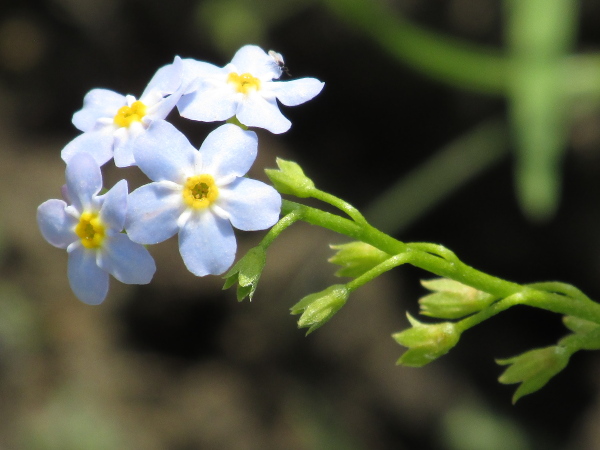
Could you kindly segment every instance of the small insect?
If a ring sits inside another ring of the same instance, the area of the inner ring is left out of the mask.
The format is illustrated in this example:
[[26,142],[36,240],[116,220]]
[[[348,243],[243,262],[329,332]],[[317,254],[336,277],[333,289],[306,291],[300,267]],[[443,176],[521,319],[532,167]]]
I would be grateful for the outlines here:
[[281,70],[291,77],[291,74],[288,68],[285,64],[284,60],[281,54],[272,50],[269,50],[268,53],[272,58]]

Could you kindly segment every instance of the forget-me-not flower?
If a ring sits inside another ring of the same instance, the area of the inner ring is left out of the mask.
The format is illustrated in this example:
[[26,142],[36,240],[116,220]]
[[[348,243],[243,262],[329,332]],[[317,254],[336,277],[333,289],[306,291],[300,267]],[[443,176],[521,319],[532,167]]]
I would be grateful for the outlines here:
[[239,121],[246,126],[263,128],[277,134],[287,131],[292,123],[281,114],[276,100],[287,106],[299,105],[313,98],[322,90],[324,83],[314,78],[304,78],[288,81],[272,81],[281,77],[282,71],[278,59],[271,56],[255,45],[246,45],[236,52],[231,62],[222,68],[191,59],[183,59],[184,78],[191,81],[177,105],[181,115],[189,119],[208,122],[226,120],[236,116]]
[[150,282],[156,269],[154,261],[144,246],[131,241],[127,235],[121,232],[125,222],[128,203],[128,189],[126,180],[120,181],[103,195],[98,195],[102,187],[102,177],[100,168],[92,156],[86,153],[79,153],[68,160],[66,171],[66,187],[63,191],[71,204],[59,199],[48,200],[38,207],[37,216],[38,224],[42,234],[49,243],[68,252],[68,277],[72,290],[81,301],[90,304],[99,304],[105,299],[109,286],[109,274],[125,284],[146,284]]
[[281,195],[272,187],[259,181],[243,177],[252,165],[257,155],[257,135],[251,131],[245,131],[236,125],[224,124],[209,134],[199,150],[195,149],[181,132],[167,122],[156,122],[149,127],[146,133],[135,141],[134,154],[138,166],[153,182],[138,188],[130,194],[130,206],[126,225],[127,233],[133,241],[145,244],[154,244],[165,240],[178,233],[180,253],[187,268],[197,276],[222,273],[230,267],[235,257],[236,243],[233,227],[247,231],[267,229],[278,221],[281,205]]
[[85,95],[83,108],[75,113],[72,120],[74,125],[84,133],[71,141],[61,152],[62,159],[66,162],[75,154],[83,152],[91,154],[99,165],[103,165],[113,157],[116,167],[127,167],[135,164],[131,147],[132,139],[143,133],[153,121],[164,120],[176,104],[184,90],[182,60],[177,56],[173,63],[160,68],[153,77],[139,99],[129,95],[125,96],[106,89],[93,89]]

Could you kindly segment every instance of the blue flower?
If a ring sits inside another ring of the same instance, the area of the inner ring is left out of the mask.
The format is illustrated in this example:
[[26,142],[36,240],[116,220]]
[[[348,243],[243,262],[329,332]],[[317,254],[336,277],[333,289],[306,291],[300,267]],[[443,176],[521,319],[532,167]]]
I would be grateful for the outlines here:
[[156,73],[138,100],[130,95],[125,96],[106,89],[93,89],[85,95],[83,108],[75,113],[72,120],[74,125],[83,133],[70,142],[62,151],[61,157],[67,163],[73,155],[83,152],[91,154],[99,165],[103,165],[114,157],[115,166],[126,167],[135,164],[131,147],[132,138],[142,134],[153,121],[164,120],[176,104],[184,90],[182,60],[177,56],[173,63],[162,67]]
[[236,250],[236,241],[232,226],[247,231],[267,229],[278,221],[281,205],[281,197],[275,189],[259,181],[243,177],[252,165],[257,155],[257,138],[254,132],[241,130],[237,125],[225,124],[210,133],[198,152],[177,129],[167,122],[157,122],[152,124],[144,135],[136,139],[133,152],[138,166],[153,182],[138,188],[130,194],[130,206],[126,225],[127,233],[133,241],[145,244],[154,244],[165,240],[178,233],[180,253],[188,269],[197,276],[223,273],[233,262]]
[[277,134],[287,131],[292,124],[278,109],[277,100],[287,106],[299,105],[313,98],[322,90],[324,83],[314,78],[305,78],[282,82],[271,81],[280,77],[282,73],[279,59],[266,53],[257,46],[247,45],[237,51],[231,63],[222,68],[191,59],[183,59],[184,77],[189,83],[185,93],[179,101],[177,105],[181,115],[189,119],[208,122],[226,120],[236,116],[239,121],[246,126],[263,128]]
[[127,182],[123,179],[103,195],[98,195],[102,186],[102,177],[100,168],[92,156],[85,152],[72,156],[67,164],[65,194],[71,204],[59,199],[48,200],[38,207],[37,216],[38,225],[44,238],[55,247],[66,249],[68,253],[68,276],[71,287],[76,296],[82,301],[89,304],[100,304],[105,298],[108,291],[110,274],[120,281],[127,284],[146,284],[150,282],[156,269],[154,261],[145,247],[130,240],[126,234],[121,233],[125,222],[128,202]]

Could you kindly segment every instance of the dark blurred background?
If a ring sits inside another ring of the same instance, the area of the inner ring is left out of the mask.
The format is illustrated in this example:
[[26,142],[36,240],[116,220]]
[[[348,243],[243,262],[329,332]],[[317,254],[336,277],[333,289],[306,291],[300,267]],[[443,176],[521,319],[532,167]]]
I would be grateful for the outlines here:
[[[70,121],[87,91],[97,86],[139,96],[156,69],[180,54],[223,66],[243,44],[253,43],[282,53],[294,78],[313,76],[325,82],[325,90],[308,104],[282,110],[294,125],[287,134],[274,136],[259,129],[259,157],[250,176],[266,180],[262,169],[274,166],[276,155],[299,162],[318,186],[366,210],[388,186],[417,169],[442,148],[489,119],[505,119],[507,106],[502,98],[461,90],[431,79],[401,63],[318,0],[200,0],[2,0],[0,12],[0,448],[14,449],[509,449],[600,449],[599,358],[595,353],[575,354],[568,368],[537,393],[510,404],[514,387],[496,383],[502,368],[493,361],[553,343],[566,333],[557,314],[517,307],[466,333],[455,350],[422,370],[394,366],[403,350],[389,336],[408,326],[405,311],[418,315],[417,299],[425,293],[418,280],[432,275],[404,266],[358,290],[330,323],[306,338],[287,311],[300,298],[336,282],[328,245],[347,241],[344,237],[300,223],[285,232],[270,249],[266,268],[253,301],[237,303],[234,291],[223,291],[220,277],[196,278],[181,263],[175,238],[151,248],[159,270],[150,286],[123,286],[113,280],[107,301],[96,308],[81,304],[70,291],[66,275],[66,253],[48,245],[38,232],[34,209],[47,198],[58,198],[65,173],[59,150],[78,133]],[[593,298],[600,299],[600,113],[595,105],[583,105],[572,124],[564,170],[563,195],[556,216],[545,223],[531,223],[520,210],[513,189],[512,160],[509,153],[400,230],[391,230],[399,240],[438,242],[455,251],[468,265],[520,283],[548,280],[571,282]],[[425,28],[498,49],[503,49],[503,13],[500,0],[389,0],[386,6]],[[582,1],[577,51],[600,49],[600,1]],[[215,125],[173,119],[197,147]],[[126,175],[132,188],[146,181],[136,168],[119,170],[109,165],[104,172],[106,187]],[[239,255],[259,241],[263,233],[238,233]],[[389,209],[402,212],[403,204],[392,204]]]

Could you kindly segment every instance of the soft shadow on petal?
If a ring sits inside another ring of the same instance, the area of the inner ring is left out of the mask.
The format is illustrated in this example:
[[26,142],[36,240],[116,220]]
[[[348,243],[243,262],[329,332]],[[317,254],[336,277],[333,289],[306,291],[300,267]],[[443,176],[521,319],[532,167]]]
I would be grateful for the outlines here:
[[197,89],[202,86],[205,79],[212,78],[217,78],[224,77],[225,71],[221,68],[209,63],[186,58],[187,59],[182,59],[183,67],[183,81],[184,89],[183,94],[187,94]]
[[237,116],[240,122],[247,126],[263,128],[275,134],[279,134],[288,131],[291,126],[291,122],[280,112],[275,99],[267,100],[258,94],[255,94],[247,97],[238,109]]
[[102,206],[100,212],[100,219],[112,229],[119,232],[123,229],[126,217],[128,202],[128,186],[126,180],[121,180],[111,188],[111,189],[101,196],[102,202],[101,200]]
[[93,156],[97,164],[101,166],[110,160],[113,156],[113,152],[114,138],[112,129],[106,129],[84,133],[78,136],[68,143],[61,151],[61,157],[67,164],[75,154],[86,153]]
[[162,183],[150,183],[137,189],[130,194],[128,200],[128,213],[126,223],[126,229],[129,237],[135,242],[143,244],[155,244],[163,241],[176,234],[178,230],[177,221],[184,209],[181,191]]
[[230,220],[233,226],[244,231],[252,231],[265,229],[271,227],[278,221],[281,207],[281,195],[272,187],[260,181],[244,178],[238,178],[226,188],[221,195],[219,205],[222,208],[229,214]]
[[90,207],[92,203],[92,198],[98,194],[102,187],[102,174],[99,166],[92,156],[87,153],[80,153],[71,158],[67,164],[66,173],[66,181],[69,197],[76,208],[81,212]]
[[126,98],[122,95],[107,89],[93,89],[87,93],[84,99],[84,104],[82,109],[78,111],[73,115],[72,122],[79,130],[87,132],[93,131],[97,125],[97,120],[101,118],[113,118],[120,107],[126,105]]
[[72,228],[77,224],[77,219],[65,212],[66,203],[58,199],[51,199],[40,205],[37,210],[37,219],[38,225],[43,236],[50,244],[56,247],[66,249],[68,245],[78,239]]
[[178,183],[183,183],[187,172],[191,172],[187,176],[191,175],[197,151],[190,143],[185,136],[171,124],[163,120],[157,120],[151,124],[149,128],[133,140],[131,145],[136,163],[141,170],[153,181],[169,180]]
[[254,45],[246,45],[238,50],[234,56],[231,62],[239,72],[240,75],[244,73],[249,73],[253,76],[264,80],[266,74],[268,81],[272,79],[275,73],[273,68],[274,60],[263,50],[259,47]]
[[152,91],[158,91],[162,97],[163,96],[171,94],[177,90],[181,85],[183,78],[183,66],[181,58],[176,56],[173,63],[160,67],[150,81],[140,97],[141,100]]
[[204,212],[188,220],[179,233],[179,247],[182,258],[189,271],[198,276],[223,274],[233,263],[237,246],[233,229],[229,222],[216,216],[209,211]]
[[219,179],[224,176],[243,176],[251,167],[257,155],[258,141],[256,133],[251,131],[242,130],[239,126],[231,124],[224,124],[213,131],[208,135],[200,148],[203,164],[203,170],[212,175],[218,183]]
[[226,82],[218,86],[207,86],[187,95],[182,96],[177,105],[181,116],[192,120],[208,122],[219,121],[223,121],[228,119],[235,115],[237,106],[237,98],[236,94],[233,90]]
[[122,283],[131,284],[146,284],[150,282],[156,270],[155,262],[149,252],[143,245],[132,242],[126,234],[119,233],[111,237],[109,242],[98,255],[98,264],[101,268],[109,273]]
[[96,251],[83,248],[84,247],[80,246],[69,253],[68,264],[68,276],[71,288],[76,296],[83,302],[92,305],[96,305],[102,303],[106,297],[109,285],[109,277],[108,273],[99,268],[96,262]]

